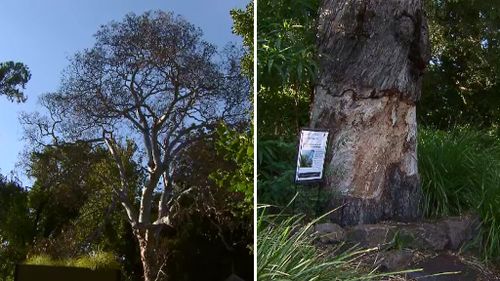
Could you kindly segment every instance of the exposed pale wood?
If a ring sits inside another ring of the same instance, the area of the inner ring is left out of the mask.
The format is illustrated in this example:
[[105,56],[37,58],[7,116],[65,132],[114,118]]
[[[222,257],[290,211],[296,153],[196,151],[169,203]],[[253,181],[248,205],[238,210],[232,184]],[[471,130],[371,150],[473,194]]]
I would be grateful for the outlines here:
[[385,219],[412,220],[419,217],[420,188],[417,165],[416,142],[416,103],[420,96],[422,75],[429,57],[429,46],[426,21],[421,0],[353,0],[343,1],[327,0],[322,3],[318,33],[318,43],[320,70],[311,115],[311,127],[330,129],[330,148],[327,154],[327,166],[325,176],[325,187],[339,192],[332,201],[333,206],[344,205],[339,211],[333,214],[332,219],[344,225],[374,222]]

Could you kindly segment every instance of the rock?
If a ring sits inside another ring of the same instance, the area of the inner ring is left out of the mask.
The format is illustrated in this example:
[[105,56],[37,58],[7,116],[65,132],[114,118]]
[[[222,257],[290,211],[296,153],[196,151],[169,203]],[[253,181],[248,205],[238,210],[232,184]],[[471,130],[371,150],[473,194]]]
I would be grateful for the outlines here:
[[422,271],[409,273],[408,277],[421,281],[474,281],[478,280],[478,271],[470,266],[463,263],[458,257],[451,255],[443,254],[423,261],[413,266],[415,268],[422,268]]
[[346,240],[360,245],[362,247],[377,247],[390,242],[393,238],[395,234],[395,227],[387,224],[368,224],[364,225],[359,225],[352,227],[347,230],[346,236]]
[[337,242],[341,240],[357,244],[364,248],[373,247],[388,246],[392,243],[399,248],[406,248],[438,251],[446,249],[456,250],[465,242],[474,238],[478,233],[480,222],[479,217],[472,215],[457,217],[449,217],[438,220],[408,223],[388,222],[382,222],[378,224],[366,224],[347,227],[343,230],[338,224],[328,223],[316,225],[316,230],[322,237],[320,241],[327,243]]
[[480,223],[480,218],[476,215],[469,214],[465,216],[459,217],[450,217],[443,220],[442,221],[446,228],[447,234],[449,241],[448,248],[454,250],[458,249],[466,242],[471,240],[478,235],[479,231]]
[[417,249],[443,250],[449,242],[445,226],[443,224],[427,223],[412,223],[408,224],[386,223],[376,224],[358,225],[348,229],[346,235],[346,240],[350,242],[357,243],[362,247],[378,247],[392,243],[396,243],[399,247]]
[[320,242],[327,244],[328,243],[335,243],[344,240],[345,236],[345,232],[343,228],[337,224],[331,223],[321,223],[323,224],[319,224],[315,225],[315,230],[320,240]]
[[380,270],[385,272],[388,271],[397,271],[402,270],[408,267],[408,265],[412,262],[413,256],[413,252],[409,250],[390,250],[386,252],[383,252],[378,264]]
[[443,224],[429,223],[420,223],[416,224],[411,224],[403,226],[399,229],[399,237],[403,237],[404,243],[404,247],[415,249],[428,250],[432,250],[437,251],[445,249],[445,248],[449,242],[446,229]]

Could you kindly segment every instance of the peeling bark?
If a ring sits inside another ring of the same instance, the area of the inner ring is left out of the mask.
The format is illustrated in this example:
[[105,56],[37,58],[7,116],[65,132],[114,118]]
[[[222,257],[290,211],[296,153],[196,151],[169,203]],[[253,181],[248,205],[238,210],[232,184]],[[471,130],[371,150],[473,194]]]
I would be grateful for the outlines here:
[[421,0],[400,1],[396,0],[350,0],[345,1],[325,0],[321,8],[318,35],[318,45],[320,65],[319,77],[311,113],[311,127],[330,129],[330,147],[326,157],[325,187],[339,192],[332,201],[332,207],[344,206],[332,215],[332,220],[344,225],[371,223],[391,218],[407,221],[419,218],[420,190],[417,163],[416,147],[417,143],[416,104],[420,96],[422,75],[429,57],[430,50],[428,41],[427,26]]

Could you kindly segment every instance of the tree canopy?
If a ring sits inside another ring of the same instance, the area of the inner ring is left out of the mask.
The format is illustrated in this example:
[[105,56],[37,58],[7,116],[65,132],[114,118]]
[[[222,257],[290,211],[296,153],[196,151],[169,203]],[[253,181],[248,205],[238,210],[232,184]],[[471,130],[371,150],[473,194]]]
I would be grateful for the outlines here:
[[27,66],[22,63],[10,61],[0,63],[0,95],[4,95],[11,101],[23,102],[27,99],[22,91],[31,77],[31,74]]
[[231,16],[233,20],[233,33],[240,35],[243,39],[243,43],[247,50],[246,55],[242,59],[242,71],[249,79],[253,79],[253,49],[254,31],[253,27],[254,17],[254,2],[250,1],[246,6],[245,10],[241,9],[235,9],[230,12]]
[[[96,33],[96,46],[75,55],[65,73],[60,91],[44,95],[41,102],[50,112],[50,118],[34,115],[25,115],[23,119],[32,137],[39,140],[49,136],[54,143],[69,141],[98,141],[105,142],[121,170],[119,141],[129,138],[140,143],[139,153],[144,157],[149,178],[147,182],[141,209],[137,214],[128,205],[129,219],[136,222],[150,220],[152,194],[162,176],[169,182],[174,157],[183,149],[220,121],[233,123],[246,118],[245,106],[247,106],[248,81],[241,76],[238,61],[231,52],[226,60],[217,60],[215,47],[201,39],[201,31],[181,18],[168,13],[154,12],[138,16],[131,14],[122,22],[115,22],[103,27]],[[120,192],[127,188],[124,181]],[[166,189],[163,200],[169,195]]]
[[[173,217],[182,211],[183,205],[196,210],[193,204],[180,203],[195,187],[180,188],[175,182],[175,172],[179,167],[182,153],[198,142],[208,137],[222,122],[230,127],[249,122],[249,81],[242,72],[240,64],[244,50],[234,45],[229,45],[220,52],[211,44],[203,40],[201,31],[181,17],[157,10],[139,15],[129,14],[121,21],[102,26],[95,35],[96,42],[93,47],[80,52],[71,58],[69,66],[64,72],[59,91],[42,95],[40,102],[49,114],[45,115],[38,113],[24,114],[21,118],[26,130],[26,137],[37,150],[47,147],[86,144],[105,149],[114,166],[105,177],[112,181],[109,186],[124,209],[126,218],[140,246],[145,279],[152,280],[157,277],[170,252],[162,238],[180,222]],[[130,172],[126,167],[131,159],[139,166],[131,173],[140,176],[137,181],[130,181]],[[79,192],[81,187],[63,183],[60,187],[66,186]],[[88,171],[92,178],[102,171]],[[202,209],[207,209],[211,204],[205,202]],[[247,193],[247,188],[238,191]]]
[[433,48],[430,67],[424,78],[424,85],[422,101],[419,111],[419,118],[422,123],[445,129],[458,125],[471,124],[477,127],[487,128],[493,126],[498,126],[500,113],[500,101],[499,88],[500,66],[498,62],[500,58],[500,3],[494,2],[452,0],[444,1],[433,0],[426,2],[431,40]]

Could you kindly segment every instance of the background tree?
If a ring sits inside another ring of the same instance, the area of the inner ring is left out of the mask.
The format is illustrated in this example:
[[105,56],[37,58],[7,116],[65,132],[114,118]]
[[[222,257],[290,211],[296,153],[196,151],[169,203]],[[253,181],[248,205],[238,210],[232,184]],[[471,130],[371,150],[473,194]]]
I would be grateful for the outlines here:
[[176,187],[183,191],[190,190],[177,202],[172,220],[174,225],[183,225],[176,228],[175,236],[168,242],[176,244],[170,246],[172,256],[167,266],[170,270],[172,280],[223,280],[234,273],[246,280],[253,278],[253,147],[251,138],[246,138],[247,134],[220,125],[215,133],[208,138],[199,141],[179,155],[177,167],[174,176]]
[[9,61],[0,63],[0,95],[5,95],[10,101],[24,102],[26,98],[21,90],[25,88],[26,83],[28,82],[31,77],[28,67],[23,64],[18,62]]
[[278,136],[288,139],[295,137],[299,128],[307,123],[310,102],[312,97],[313,82],[316,76],[317,70],[315,45],[318,1],[314,0],[282,0],[278,1],[260,1],[258,5],[258,14],[257,51],[258,59],[257,80],[258,84],[257,115],[257,123],[259,139],[267,139]]
[[[60,91],[44,95],[42,103],[50,113],[50,117],[33,114],[22,117],[30,138],[39,142],[48,137],[53,144],[78,141],[97,142],[105,144],[119,172],[120,185],[114,189],[127,214],[127,218],[139,243],[145,280],[154,280],[160,275],[166,253],[161,253],[157,248],[162,230],[172,227],[170,217],[173,205],[184,192],[175,192],[172,176],[175,160],[179,153],[204,136],[207,131],[221,121],[233,123],[248,117],[246,111],[247,105],[248,81],[240,74],[239,59],[228,49],[227,60],[217,59],[215,47],[201,39],[202,32],[180,17],[164,12],[149,12],[139,16],[130,13],[122,22],[114,22],[101,28],[97,33],[95,46],[75,55],[65,73]],[[133,139],[138,145],[137,158],[145,175],[137,207],[129,197],[130,188],[123,160],[125,138]]]
[[29,248],[31,242],[32,232],[32,223],[30,213],[28,207],[28,191],[17,182],[13,180],[9,180],[0,174],[0,277],[3,280],[12,280],[12,276],[15,264],[21,262],[24,258]]
[[[34,243],[29,255],[43,254],[58,259],[65,259],[74,258],[93,251],[102,250],[113,252],[118,256],[122,255],[125,247],[119,244],[129,229],[113,190],[119,184],[119,171],[105,148],[84,143],[78,143],[59,146],[49,146],[38,152],[33,152],[30,156],[27,166],[27,175],[36,180],[28,193],[29,203],[28,207],[32,212],[34,232],[33,237]],[[133,191],[128,195],[131,200],[138,194],[138,186],[142,178],[137,164],[130,159],[136,148],[130,143],[123,158],[129,183]],[[133,260],[130,255],[126,259]]]
[[419,120],[424,124],[438,128],[447,130],[459,125],[471,124],[475,127],[485,128],[498,127],[500,112],[499,77],[500,69],[498,62],[500,58],[500,3],[495,1],[490,3],[479,1],[463,1],[426,1],[426,9],[429,19],[430,36],[432,43],[432,54],[429,69],[424,78],[424,85],[421,105],[419,109]]
[[254,64],[253,57],[253,49],[254,34],[253,30],[254,16],[254,2],[250,1],[246,6],[245,10],[241,9],[235,9],[230,11],[231,16],[233,20],[233,28],[232,26],[233,33],[241,36],[243,40],[243,43],[246,48],[245,54],[242,58],[241,65],[242,73],[249,79],[253,80],[253,68]]

